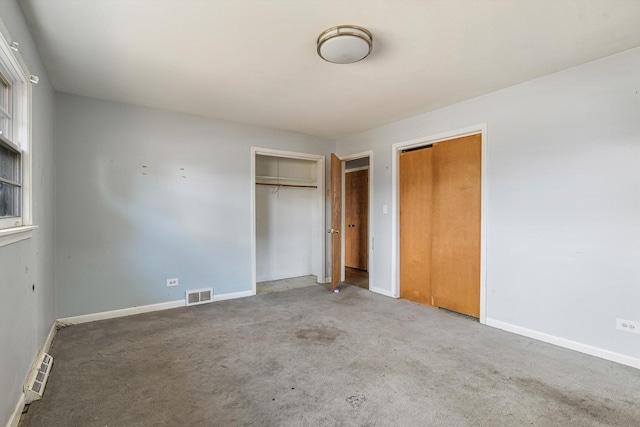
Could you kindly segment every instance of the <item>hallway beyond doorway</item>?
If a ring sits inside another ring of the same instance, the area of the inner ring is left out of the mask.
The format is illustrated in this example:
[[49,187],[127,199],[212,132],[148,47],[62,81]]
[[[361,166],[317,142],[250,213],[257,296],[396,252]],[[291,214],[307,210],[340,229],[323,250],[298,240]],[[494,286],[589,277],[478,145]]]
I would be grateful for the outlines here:
[[367,271],[348,267],[345,267],[345,279],[344,283],[349,285],[356,286],[368,290],[369,288],[369,275]]

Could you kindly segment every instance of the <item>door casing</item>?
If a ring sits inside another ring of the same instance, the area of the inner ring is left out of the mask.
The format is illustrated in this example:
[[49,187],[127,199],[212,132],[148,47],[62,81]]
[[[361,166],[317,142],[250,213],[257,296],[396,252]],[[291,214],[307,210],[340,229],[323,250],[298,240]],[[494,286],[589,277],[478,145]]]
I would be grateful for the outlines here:
[[335,291],[338,287],[341,280],[340,274],[342,257],[344,252],[341,243],[344,232],[342,225],[344,221],[342,197],[344,193],[344,185],[343,187],[344,178],[341,172],[343,163],[337,155],[331,153],[331,161],[330,165],[331,169],[330,176],[331,188],[330,192],[331,206],[331,227],[326,231],[329,233],[331,241],[331,290]]
[[480,256],[480,323],[486,323],[486,281],[486,256],[487,204],[487,196],[488,192],[487,183],[487,149],[488,145],[487,134],[487,123],[482,123],[476,125],[398,143],[392,144],[392,199],[391,214],[392,230],[391,237],[392,241],[391,248],[391,295],[395,298],[399,298],[399,285],[400,281],[399,272],[399,178],[399,155],[401,151],[432,144],[436,142],[477,134],[481,134],[481,233]]
[[365,151],[352,154],[339,156],[342,163],[342,182],[343,186],[342,197],[342,227],[341,231],[342,239],[341,281],[345,281],[345,237],[346,233],[345,212],[345,180],[346,170],[345,165],[347,161],[368,157],[369,158],[368,189],[369,193],[368,210],[368,238],[367,245],[368,257],[367,261],[368,265],[367,267],[369,278],[369,290],[371,290],[375,283],[373,277],[374,272],[372,266],[373,250],[374,246],[373,227],[373,203],[374,199],[373,186],[374,178],[373,151]]

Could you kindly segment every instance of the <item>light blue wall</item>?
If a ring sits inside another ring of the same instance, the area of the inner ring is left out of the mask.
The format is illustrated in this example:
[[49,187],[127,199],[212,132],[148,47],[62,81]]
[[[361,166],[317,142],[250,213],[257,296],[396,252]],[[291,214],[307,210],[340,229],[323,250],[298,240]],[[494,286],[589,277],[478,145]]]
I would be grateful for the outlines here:
[[640,321],[640,47],[626,52],[432,112],[394,123],[337,141],[338,154],[344,155],[372,149],[374,153],[374,225],[373,286],[390,291],[391,275],[391,213],[383,214],[381,205],[391,205],[391,166],[392,144],[430,136],[482,123],[488,126],[487,317],[513,325],[640,359],[640,336],[615,330],[616,318]]
[[[56,99],[56,182],[58,315],[64,317],[184,299],[184,290],[214,286],[215,294],[251,291],[251,181],[250,176],[251,146],[327,155],[335,145],[333,141],[287,132],[214,120],[59,93]],[[180,287],[166,288],[166,278],[180,278]]]
[[[53,183],[53,130],[54,94],[18,4],[12,0],[2,0],[0,4],[0,17],[14,40],[19,42],[21,54],[31,73],[40,76],[40,84],[33,86],[33,114],[32,143],[33,153],[34,221],[40,228],[35,231],[33,238],[0,248],[0,425],[4,425],[13,411],[21,393],[24,380],[37,353],[42,347],[55,318],[55,300],[53,250],[54,224],[53,209],[54,192]],[[35,284],[35,293],[31,290]]]

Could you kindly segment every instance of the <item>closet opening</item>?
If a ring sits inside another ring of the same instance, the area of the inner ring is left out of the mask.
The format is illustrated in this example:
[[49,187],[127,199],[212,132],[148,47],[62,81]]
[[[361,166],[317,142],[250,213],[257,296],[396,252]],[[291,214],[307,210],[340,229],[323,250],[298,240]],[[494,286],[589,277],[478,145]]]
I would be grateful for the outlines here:
[[324,282],[324,164],[324,156],[279,151],[253,147],[252,155],[253,260],[253,293],[266,293],[310,286]]
[[432,148],[433,144],[425,144],[427,145],[422,145],[417,147],[407,148],[409,149],[400,150],[400,152],[401,154],[408,153],[415,151],[427,149]]

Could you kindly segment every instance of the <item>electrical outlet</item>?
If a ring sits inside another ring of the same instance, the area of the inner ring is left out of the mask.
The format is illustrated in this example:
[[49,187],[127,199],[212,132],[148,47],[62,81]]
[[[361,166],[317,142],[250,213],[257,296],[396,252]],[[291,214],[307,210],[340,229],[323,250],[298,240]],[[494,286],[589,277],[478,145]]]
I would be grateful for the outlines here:
[[174,278],[172,279],[167,279],[167,287],[174,287],[179,285],[179,280],[178,278]]
[[635,321],[631,321],[617,318],[616,321],[616,329],[629,332],[640,334],[640,322]]

